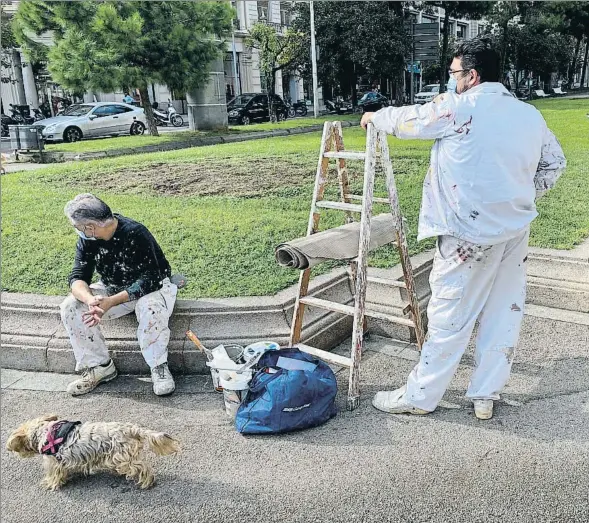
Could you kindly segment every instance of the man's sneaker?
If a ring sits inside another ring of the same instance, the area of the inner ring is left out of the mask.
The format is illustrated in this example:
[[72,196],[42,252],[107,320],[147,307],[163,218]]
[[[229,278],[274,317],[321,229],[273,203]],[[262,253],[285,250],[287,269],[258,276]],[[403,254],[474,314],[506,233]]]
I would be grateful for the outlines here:
[[407,414],[424,415],[430,412],[418,408],[408,404],[404,398],[406,388],[405,386],[394,391],[381,391],[376,394],[372,402],[372,403],[375,408],[384,412],[395,414]]
[[117,370],[112,360],[106,365],[102,365],[91,368],[83,369],[82,377],[70,383],[67,388],[67,392],[74,396],[84,395],[95,389],[98,385],[112,380],[117,377]]
[[473,400],[475,416],[481,420],[487,420],[492,418],[493,414],[493,400],[487,399],[477,399]]
[[175,389],[175,382],[169,370],[167,363],[164,363],[151,370],[151,374],[153,386],[153,390],[156,395],[161,396],[171,394]]

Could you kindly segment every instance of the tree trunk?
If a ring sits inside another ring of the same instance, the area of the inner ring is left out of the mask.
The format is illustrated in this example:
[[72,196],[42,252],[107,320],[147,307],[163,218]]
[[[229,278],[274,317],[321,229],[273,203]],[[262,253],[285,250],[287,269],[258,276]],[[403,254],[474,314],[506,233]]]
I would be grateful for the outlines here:
[[502,28],[502,40],[501,49],[500,66],[501,78],[503,78],[505,71],[505,64],[507,51],[508,37],[508,21],[506,20]]
[[582,38],[578,38],[576,44],[572,62],[569,69],[568,73],[568,77],[569,85],[573,86],[574,82],[574,78],[576,66],[580,50],[580,47],[582,42]]
[[445,9],[444,22],[443,36],[442,49],[440,59],[440,68],[439,79],[440,87],[439,92],[441,93],[445,92],[446,82],[447,67],[446,60],[447,51],[448,49],[449,31],[450,28],[449,23],[450,14],[449,9]]
[[589,52],[589,36],[586,43],[584,59],[583,63],[581,76],[580,83],[580,88],[583,88],[588,66]]
[[148,89],[146,84],[139,88],[139,90],[143,108],[144,108],[146,119],[149,132],[152,136],[159,136],[155,119],[152,106],[150,101]]

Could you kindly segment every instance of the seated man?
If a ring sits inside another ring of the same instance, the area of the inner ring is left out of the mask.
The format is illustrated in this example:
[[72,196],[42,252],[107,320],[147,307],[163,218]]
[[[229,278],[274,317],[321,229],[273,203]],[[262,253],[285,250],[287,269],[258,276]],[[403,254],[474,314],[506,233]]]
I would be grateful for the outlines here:
[[[137,334],[142,353],[151,370],[154,394],[159,395],[171,394],[176,388],[167,364],[167,347],[170,336],[168,324],[176,300],[177,288],[170,280],[171,268],[157,242],[145,226],[121,215],[113,214],[107,204],[91,194],[81,194],[66,204],[64,211],[79,236],[74,267],[68,279],[72,293],[61,305],[62,320],[70,338],[76,361],[76,371],[83,370],[83,376],[69,385],[67,391],[74,396],[85,394],[96,388],[100,383],[109,381],[117,377],[117,371],[107,349],[104,337],[98,325],[102,321],[118,318],[134,311],[139,323]],[[91,284],[95,269],[100,276],[100,283]]]

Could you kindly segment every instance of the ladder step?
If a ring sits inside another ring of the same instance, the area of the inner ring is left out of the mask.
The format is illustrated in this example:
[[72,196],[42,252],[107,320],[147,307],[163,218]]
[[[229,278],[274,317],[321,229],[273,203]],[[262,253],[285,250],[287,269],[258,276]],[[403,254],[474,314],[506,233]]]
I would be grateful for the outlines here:
[[[363,196],[361,195],[347,194],[346,197],[348,199],[360,201],[363,201]],[[390,203],[388,199],[386,198],[373,197],[373,202],[378,203],[383,203],[388,204]]]
[[[354,316],[355,312],[355,307],[313,297],[301,297],[299,302],[314,307],[321,308],[342,314]],[[366,316],[391,322],[400,324],[411,327],[414,327],[414,322],[408,319],[368,309],[364,311]]]
[[366,156],[365,152],[340,151],[333,151],[323,153],[323,156],[327,158],[347,159],[354,160],[365,160]]
[[347,367],[351,367],[351,358],[335,354],[300,343],[295,345],[299,350],[317,357],[329,363],[341,366]]
[[406,284],[404,281],[400,281],[386,278],[383,278],[371,276],[367,276],[367,281],[370,282],[375,283],[402,288],[406,288]]
[[322,200],[316,201],[316,207],[328,209],[332,209],[339,210],[355,212],[362,212],[362,206],[357,204],[348,203]]

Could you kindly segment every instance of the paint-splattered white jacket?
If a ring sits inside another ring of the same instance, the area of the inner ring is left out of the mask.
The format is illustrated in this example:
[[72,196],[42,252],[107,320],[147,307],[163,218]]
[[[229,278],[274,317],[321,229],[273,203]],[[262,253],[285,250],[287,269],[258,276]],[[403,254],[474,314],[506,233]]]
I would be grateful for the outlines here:
[[513,97],[502,84],[485,82],[460,95],[446,92],[427,104],[396,108],[388,107],[380,110],[372,117],[375,127],[402,139],[435,139],[431,154],[430,165],[424,183],[418,235],[418,240],[440,235],[449,235],[478,244],[492,245],[510,240],[529,225],[537,215],[535,200],[554,185],[566,166],[566,161],[560,145],[537,109]]

